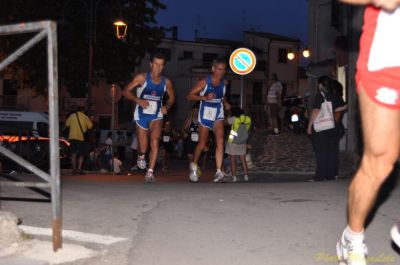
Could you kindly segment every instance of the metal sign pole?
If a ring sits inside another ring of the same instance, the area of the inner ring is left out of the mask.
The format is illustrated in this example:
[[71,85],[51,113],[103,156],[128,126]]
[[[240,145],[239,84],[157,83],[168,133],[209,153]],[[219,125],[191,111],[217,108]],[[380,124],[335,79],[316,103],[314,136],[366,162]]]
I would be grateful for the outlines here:
[[[111,126],[110,124],[111,129],[113,142],[113,146],[115,146],[114,140],[115,122],[115,104],[120,100],[121,96],[121,88],[116,84],[112,84],[111,89],[111,102],[112,106],[111,107],[112,111],[111,118]],[[111,162],[112,172],[114,171],[114,159],[112,158]],[[114,152],[112,152],[112,154],[113,156]],[[115,139],[118,140],[118,139],[119,138]],[[114,149],[112,148],[111,148],[112,150]]]
[[111,161],[111,172],[114,173],[114,153],[113,146],[115,146],[114,139],[114,121],[115,103],[115,92],[116,88],[115,85],[112,85],[111,91],[112,95],[112,116],[111,121],[112,139],[113,139],[111,149],[112,150],[111,155],[112,160]]
[[243,76],[248,74],[252,72],[254,69],[256,65],[256,57],[252,51],[246,48],[237,48],[231,55],[229,60],[229,64],[233,72],[240,75],[241,76],[240,81],[241,81],[240,94],[240,106],[243,110],[244,96],[244,78]]
[[243,98],[244,88],[244,83],[243,85],[244,81],[244,78],[242,74],[241,76],[241,95],[240,106],[242,110],[243,108]]

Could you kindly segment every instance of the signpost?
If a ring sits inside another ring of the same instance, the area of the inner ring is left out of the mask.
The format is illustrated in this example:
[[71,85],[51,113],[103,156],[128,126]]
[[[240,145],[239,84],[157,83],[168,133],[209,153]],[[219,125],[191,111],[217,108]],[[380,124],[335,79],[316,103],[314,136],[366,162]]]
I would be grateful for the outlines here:
[[248,74],[252,72],[254,70],[256,63],[256,58],[254,54],[250,49],[244,48],[238,48],[231,54],[229,62],[231,68],[234,73],[241,75],[241,96],[240,105],[242,109],[243,107],[243,93],[244,95],[243,88],[243,76]]

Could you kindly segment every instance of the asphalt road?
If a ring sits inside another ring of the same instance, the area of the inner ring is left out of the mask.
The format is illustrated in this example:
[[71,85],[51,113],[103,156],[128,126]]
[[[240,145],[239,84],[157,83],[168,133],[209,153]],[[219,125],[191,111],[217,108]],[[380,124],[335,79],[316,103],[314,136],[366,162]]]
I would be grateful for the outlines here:
[[[315,183],[304,182],[304,176],[282,176],[283,183],[279,181],[279,176],[274,176],[275,181],[267,181],[269,176],[260,174],[252,177],[253,182],[216,184],[210,182],[212,173],[205,174],[203,182],[195,184],[186,182],[186,172],[157,178],[158,182],[150,185],[142,183],[143,175],[123,176],[89,175],[79,177],[73,176],[63,176],[63,229],[99,235],[126,239],[117,243],[107,244],[64,239],[64,244],[70,243],[85,247],[96,252],[91,258],[73,260],[63,264],[86,265],[106,265],[110,264],[127,265],[189,265],[231,264],[244,265],[286,265],[337,264],[335,257],[335,245],[346,223],[346,203],[349,180]],[[378,211],[374,214],[367,231],[367,240],[371,258],[376,260],[369,264],[400,264],[400,253],[392,246],[389,236],[389,229],[399,215],[400,192],[391,185],[382,194]],[[10,211],[23,219],[24,225],[35,227],[51,227],[51,208],[49,203],[2,201],[2,210]],[[15,265],[51,264],[52,262],[29,260],[18,254],[11,257],[0,258],[0,264]],[[1,196],[38,197],[33,191],[3,187]],[[37,239],[50,241],[47,236],[33,236]]]

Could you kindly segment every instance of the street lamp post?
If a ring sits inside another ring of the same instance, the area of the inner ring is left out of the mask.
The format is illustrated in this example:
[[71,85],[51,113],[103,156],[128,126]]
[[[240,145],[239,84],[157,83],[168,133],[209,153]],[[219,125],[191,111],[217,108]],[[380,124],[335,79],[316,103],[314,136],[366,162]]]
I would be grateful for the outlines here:
[[92,110],[91,109],[91,89],[92,83],[93,61],[93,49],[94,43],[93,41],[94,37],[93,35],[95,31],[94,26],[94,21],[93,17],[97,17],[95,16],[97,15],[92,13],[97,11],[97,5],[101,0],[97,1],[96,4],[96,8],[93,7],[93,0],[90,0],[88,8],[88,41],[89,45],[88,52],[89,56],[88,57],[88,77],[87,92],[86,105],[85,109],[88,111]]
[[[93,73],[94,55],[94,48],[96,41],[96,23],[97,11],[98,7],[103,0],[90,0],[88,1],[82,0],[79,1],[84,5],[87,12],[87,28],[88,50],[88,66],[87,91],[85,105],[85,109],[89,112],[91,108],[92,90]],[[122,39],[126,36],[127,26],[125,23],[120,20],[114,23],[117,33],[116,34],[118,39]],[[115,5],[119,7],[121,13],[121,5],[118,0],[114,0]],[[69,0],[64,6],[65,10],[69,3],[74,0]]]
[[88,45],[88,75],[87,92],[85,105],[85,109],[88,111],[92,110],[91,109],[92,82],[93,74],[92,76],[93,70],[93,53],[96,37],[95,35],[96,33],[95,21],[97,12],[97,8],[99,4],[102,0],[96,0],[98,1],[90,0],[88,6],[85,2],[86,6],[87,12],[87,23]]
[[[99,0],[95,1],[94,0],[90,0],[88,8],[88,39],[89,45],[88,52],[89,50],[88,69],[88,86],[86,104],[86,110],[91,111],[92,88],[93,70],[93,62],[94,60],[93,55],[94,51],[94,47],[96,40],[96,23],[95,23],[97,15],[97,9],[99,5],[103,0]],[[127,25],[121,20],[114,22],[113,24],[116,29],[116,36],[118,39],[122,39],[126,37]],[[121,12],[121,7],[119,1],[113,1],[116,2]]]

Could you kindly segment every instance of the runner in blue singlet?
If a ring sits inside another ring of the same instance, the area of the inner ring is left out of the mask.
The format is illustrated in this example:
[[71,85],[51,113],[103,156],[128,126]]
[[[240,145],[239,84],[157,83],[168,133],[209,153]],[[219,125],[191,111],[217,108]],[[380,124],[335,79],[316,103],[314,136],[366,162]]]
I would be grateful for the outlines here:
[[134,120],[138,126],[145,130],[148,130],[150,126],[150,122],[164,118],[163,117],[163,113],[161,112],[162,102],[163,96],[166,89],[166,78],[161,76],[161,83],[155,84],[151,79],[151,74],[150,72],[146,74],[146,80],[144,84],[136,89],[136,93],[138,98],[146,100],[149,104],[145,109],[137,103],[134,114]]
[[[133,80],[125,87],[123,94],[125,97],[135,102],[136,106],[134,116],[138,140],[138,146],[139,154],[137,162],[139,168],[146,169],[145,155],[148,149],[148,135],[150,132],[150,140],[151,150],[149,158],[149,166],[145,178],[145,182],[155,182],[153,173],[159,148],[159,141],[161,133],[163,115],[165,115],[174,103],[174,93],[171,81],[160,75],[165,65],[165,58],[162,54],[153,55],[150,65],[150,73],[141,73],[135,76]],[[169,94],[167,104],[162,106],[162,100],[165,93]],[[136,88],[136,94],[132,93]]]
[[225,175],[221,170],[223,158],[224,138],[224,107],[229,110],[230,106],[224,96],[227,83],[223,78],[227,67],[226,62],[222,59],[215,59],[212,65],[212,74],[206,78],[199,81],[186,98],[189,100],[194,101],[200,101],[199,122],[199,140],[194,153],[193,161],[190,165],[190,172],[189,179],[193,182],[197,182],[201,173],[197,164],[201,154],[208,140],[209,131],[210,129],[214,131],[216,146],[215,156],[216,162],[216,173],[214,179],[215,182],[222,181]]

